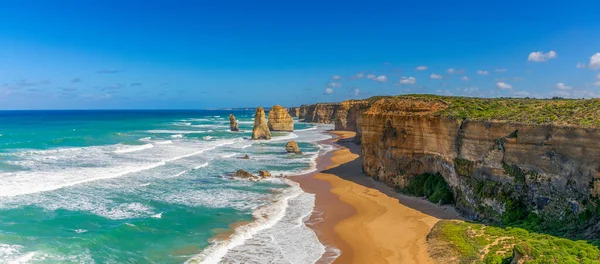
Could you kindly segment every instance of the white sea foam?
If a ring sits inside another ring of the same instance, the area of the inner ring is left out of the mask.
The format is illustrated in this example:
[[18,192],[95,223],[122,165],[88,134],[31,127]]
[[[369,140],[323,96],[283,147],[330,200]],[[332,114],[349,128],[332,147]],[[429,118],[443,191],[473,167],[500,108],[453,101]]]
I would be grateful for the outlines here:
[[317,130],[317,126],[312,126],[314,127],[311,127],[303,129],[295,129],[294,131],[298,132],[299,131],[308,131]]
[[184,136],[181,134],[175,134],[170,136],[172,138],[181,138]]
[[158,219],[162,218],[162,212],[151,216],[153,218],[157,218]]
[[[114,149],[115,146],[99,147],[72,148],[61,150],[28,151],[26,154],[18,153],[28,158],[14,163],[18,165],[28,167],[32,170],[0,173],[3,183],[0,187],[0,197],[10,197],[54,190],[89,182],[105,179],[115,178],[155,168],[171,162],[201,154],[206,151],[237,142],[242,139],[230,139],[213,141],[197,145],[191,144],[163,145],[159,148],[149,148],[145,147],[145,151],[132,153],[131,150],[118,152],[119,156],[113,157],[106,153],[106,149]],[[133,155],[130,157],[123,157],[119,155]],[[92,167],[86,164],[95,164]]]
[[134,152],[146,149],[152,148],[155,146],[152,144],[143,144],[145,145],[129,146],[125,147],[114,151],[114,153],[125,153]]
[[238,153],[233,153],[229,154],[227,154],[220,156],[224,158],[229,158],[234,156]]
[[201,130],[147,130],[146,133],[163,134],[196,134],[207,133],[207,131]]
[[207,162],[204,163],[194,167],[194,169],[199,169],[205,167],[206,167],[210,164]]
[[[190,259],[185,263],[218,263],[222,261],[229,263],[314,263],[325,252],[325,248],[319,241],[314,232],[302,223],[312,212],[314,204],[314,195],[304,193],[296,183],[286,180],[291,188],[276,197],[273,202],[257,209],[254,213],[255,221],[237,228],[234,233],[228,239],[216,241],[200,254]],[[294,236],[289,235],[290,230],[293,230]]]

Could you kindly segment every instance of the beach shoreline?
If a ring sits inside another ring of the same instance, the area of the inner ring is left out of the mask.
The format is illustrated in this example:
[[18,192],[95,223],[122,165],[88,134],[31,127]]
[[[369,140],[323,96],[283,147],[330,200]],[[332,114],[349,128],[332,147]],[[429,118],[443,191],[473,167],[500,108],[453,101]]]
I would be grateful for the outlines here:
[[[392,188],[363,174],[361,169],[360,146],[348,140],[354,136],[354,132],[329,131],[333,138],[320,143],[336,146],[334,150],[316,159],[318,172],[289,178],[299,183],[301,188],[306,192],[315,194],[316,199],[314,213],[307,222],[309,227],[313,229],[323,244],[327,246],[333,246],[342,252],[333,263],[434,263],[427,251],[426,236],[434,225],[441,219],[462,219],[452,206],[439,206],[419,198],[406,196],[398,193]],[[324,256],[316,263],[331,263],[331,256]]]

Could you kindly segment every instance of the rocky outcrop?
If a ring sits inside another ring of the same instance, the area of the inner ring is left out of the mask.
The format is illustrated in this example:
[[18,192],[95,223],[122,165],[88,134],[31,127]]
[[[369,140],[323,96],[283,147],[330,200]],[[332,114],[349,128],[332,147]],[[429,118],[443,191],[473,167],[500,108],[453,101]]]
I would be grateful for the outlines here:
[[232,114],[229,115],[230,125],[230,130],[233,131],[239,131],[239,129],[237,121],[235,118],[236,117]]
[[271,139],[271,134],[268,127],[265,113],[263,108],[262,107],[258,107],[255,113],[254,126],[252,133],[252,140],[267,139],[265,140]]
[[355,142],[360,144],[362,135],[362,114],[369,109],[370,105],[371,105],[370,101],[364,100],[349,100],[341,103],[341,105],[336,112],[335,121],[335,130],[344,131],[353,131],[357,133],[354,139]]
[[273,106],[269,112],[268,119],[268,128],[272,131],[285,131],[290,132],[294,131],[294,123],[293,119],[290,115],[286,109],[278,105]]
[[316,103],[318,104],[307,105],[303,105],[299,107],[298,114],[298,118],[304,122],[315,123],[320,123],[327,124],[334,123],[337,109],[338,110],[341,105],[340,103]]
[[[522,212],[535,212],[541,217],[561,219],[582,214],[597,201],[600,193],[600,129],[571,126],[542,125],[514,123],[502,120],[488,121],[471,121],[461,118],[445,117],[437,114],[448,106],[444,101],[428,100],[414,100],[403,98],[389,98],[376,101],[362,116],[362,139],[361,152],[364,172],[368,175],[395,187],[406,187],[412,178],[423,173],[440,173],[452,188],[457,208],[470,218],[482,218],[496,220],[516,220],[511,218],[523,216]],[[344,126],[348,126],[348,116]]]
[[287,142],[286,147],[285,147],[287,152],[289,153],[293,153],[300,154],[301,152],[297,143],[298,142],[292,141]]
[[239,170],[232,174],[233,177],[246,178],[250,178],[255,177],[250,173],[246,171],[239,169],[241,170]]
[[291,117],[296,117],[296,118],[300,117],[300,107],[290,107],[292,108],[288,108],[288,113],[289,113]]
[[260,177],[265,178],[270,177],[272,176],[270,172],[268,171],[262,170],[261,169],[258,173]]

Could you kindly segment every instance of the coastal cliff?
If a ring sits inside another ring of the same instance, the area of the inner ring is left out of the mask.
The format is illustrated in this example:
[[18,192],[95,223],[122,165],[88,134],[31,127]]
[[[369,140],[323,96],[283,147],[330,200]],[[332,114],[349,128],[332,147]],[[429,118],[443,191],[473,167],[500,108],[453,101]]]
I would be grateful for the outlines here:
[[362,114],[370,108],[371,102],[367,100],[348,100],[341,103],[335,114],[335,130],[344,131],[351,131],[356,132],[356,136],[354,137],[354,141],[360,144],[362,135]]
[[316,103],[318,104],[304,105],[297,107],[293,107],[288,110],[292,117],[298,117],[298,119],[304,122],[313,123],[318,123],[329,124],[334,123],[336,116],[337,110],[341,107],[341,103]]
[[[546,100],[536,100],[529,102],[524,99],[491,99],[488,103],[483,99],[451,99],[440,97],[416,97],[406,96],[377,100],[362,116],[362,141],[361,150],[364,172],[368,175],[395,187],[405,188],[415,176],[427,173],[440,174],[452,189],[457,208],[468,217],[508,222],[522,219],[532,212],[541,217],[548,216],[555,219],[566,219],[572,216],[592,217],[596,214],[597,200],[600,193],[600,130],[596,126],[598,122],[598,100],[579,100],[583,102],[566,102]],[[502,110],[506,108],[507,113],[493,112]],[[560,112],[569,114],[561,117]]]
[[[364,100],[351,100],[336,104],[317,104],[298,107],[300,118],[310,122],[329,123],[334,120],[336,130],[354,131],[358,134],[354,140],[361,144],[362,168],[367,175],[403,190],[419,175],[430,174],[440,175],[447,183],[452,192],[457,209],[467,217],[508,223],[521,220],[533,213],[536,217],[567,222],[571,219],[581,219],[580,223],[600,216],[600,100],[487,99],[425,95],[408,95],[395,97],[375,97]],[[598,233],[585,235],[598,237]],[[600,230],[599,223],[594,229]]]

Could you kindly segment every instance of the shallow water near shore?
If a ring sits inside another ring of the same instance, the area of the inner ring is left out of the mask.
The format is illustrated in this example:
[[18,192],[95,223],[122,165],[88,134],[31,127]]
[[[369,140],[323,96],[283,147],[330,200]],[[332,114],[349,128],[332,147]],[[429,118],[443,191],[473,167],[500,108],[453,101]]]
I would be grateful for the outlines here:
[[[216,111],[14,111],[0,112],[0,236],[0,262],[29,263],[134,263],[139,262],[172,263],[192,262],[203,263],[265,263],[268,259],[274,263],[313,263],[325,250],[312,231],[303,224],[314,208],[314,196],[303,192],[296,184],[281,178],[251,182],[226,176],[240,168],[255,173],[259,170],[268,170],[274,175],[299,175],[315,169],[315,158],[331,149],[316,142],[330,137],[322,133],[332,126],[296,123],[294,133],[274,133],[271,141],[249,141],[253,122],[253,110]],[[251,222],[236,229],[231,238],[226,240],[212,239],[238,222]],[[303,155],[285,154],[284,145],[291,139],[298,141]],[[229,132],[228,113],[232,113],[238,118],[241,132]],[[250,160],[237,159],[249,154]]]

